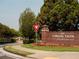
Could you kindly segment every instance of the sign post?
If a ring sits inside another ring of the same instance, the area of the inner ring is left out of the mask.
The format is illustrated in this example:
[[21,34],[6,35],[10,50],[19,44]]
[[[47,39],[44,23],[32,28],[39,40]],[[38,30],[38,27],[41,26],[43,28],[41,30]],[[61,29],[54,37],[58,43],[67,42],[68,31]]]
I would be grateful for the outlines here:
[[35,40],[36,44],[38,41],[38,37],[36,36],[38,36],[39,24],[37,23],[36,22],[33,26],[35,33],[36,39]]
[[36,37],[35,41],[37,44],[38,40],[38,33],[36,31],[35,35]]

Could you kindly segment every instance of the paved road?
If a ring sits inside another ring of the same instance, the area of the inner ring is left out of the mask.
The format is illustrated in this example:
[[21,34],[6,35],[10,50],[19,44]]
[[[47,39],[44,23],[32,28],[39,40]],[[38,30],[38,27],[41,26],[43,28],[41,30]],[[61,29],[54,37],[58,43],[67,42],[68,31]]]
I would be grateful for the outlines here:
[[7,43],[9,44],[0,44],[0,59],[14,59],[14,58],[7,56],[3,51],[2,53],[2,49],[1,48],[6,45],[16,45],[16,43],[9,43],[11,44]]
[[13,47],[21,50],[31,52],[36,54],[28,55],[28,57],[33,57],[31,58],[24,58],[21,56],[10,53],[9,53],[5,51],[1,48],[0,49],[0,59],[34,59],[32,58],[41,59],[47,59],[45,58],[50,57],[60,59],[79,59],[79,52],[60,52],[46,51],[36,50],[32,49],[24,48],[15,44],[8,44],[11,45],[15,45],[17,46],[13,46]]
[[[22,56],[11,53],[7,52],[8,51],[3,50],[2,46],[0,49],[0,59],[34,59],[32,58],[26,57],[22,57]],[[14,44],[10,44],[8,45],[12,45]]]
[[6,45],[14,45],[14,46],[18,44],[19,43],[7,43],[3,44],[0,44],[0,48]]
[[0,47],[0,59],[15,59],[13,58],[12,58],[8,56],[4,53],[2,51]]
[[6,56],[1,56],[0,59],[13,59],[13,58]]
[[10,45],[17,45],[17,43],[9,43],[5,44],[0,44],[0,59],[25,59],[20,57],[20,56],[13,54],[10,53],[3,50],[3,46]]
[[47,59],[48,58],[49,59],[48,56],[49,57],[53,57],[51,58],[50,59],[54,59],[54,58],[57,59],[79,59],[79,52],[60,52],[48,51],[35,50],[34,49],[24,48],[20,46],[13,46],[13,47],[21,50],[31,52],[36,54],[29,55],[29,57],[31,57],[39,59]]

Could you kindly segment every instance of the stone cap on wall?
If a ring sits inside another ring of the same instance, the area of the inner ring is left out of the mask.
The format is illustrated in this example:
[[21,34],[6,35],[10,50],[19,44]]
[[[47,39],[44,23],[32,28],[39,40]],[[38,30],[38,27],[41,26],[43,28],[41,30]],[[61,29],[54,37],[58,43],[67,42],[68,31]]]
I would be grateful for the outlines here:
[[49,32],[48,26],[47,25],[43,25],[42,27],[42,31],[46,31]]

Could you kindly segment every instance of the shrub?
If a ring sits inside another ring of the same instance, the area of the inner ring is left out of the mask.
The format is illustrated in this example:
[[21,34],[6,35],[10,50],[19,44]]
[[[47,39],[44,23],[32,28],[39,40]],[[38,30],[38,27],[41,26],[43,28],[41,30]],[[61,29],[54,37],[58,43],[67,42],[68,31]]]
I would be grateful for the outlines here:
[[28,40],[24,39],[23,42],[23,44],[28,44],[30,42]]
[[0,43],[7,43],[11,41],[7,38],[0,38]]
[[0,38],[0,42],[4,42],[4,39],[2,38]]
[[23,41],[23,45],[24,44],[34,43],[34,39],[24,39]]
[[13,43],[16,42],[16,39],[11,39],[12,44]]
[[42,42],[38,43],[34,43],[31,45],[36,46],[46,46],[46,43]]

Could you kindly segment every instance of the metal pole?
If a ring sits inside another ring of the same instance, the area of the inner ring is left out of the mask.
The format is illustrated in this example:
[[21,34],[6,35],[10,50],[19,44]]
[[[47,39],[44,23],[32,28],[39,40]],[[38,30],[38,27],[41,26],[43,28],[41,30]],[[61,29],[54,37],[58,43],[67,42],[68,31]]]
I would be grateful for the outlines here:
[[37,32],[35,33],[36,37],[36,42],[35,40],[36,44],[38,42],[38,38],[37,37],[38,33]]

